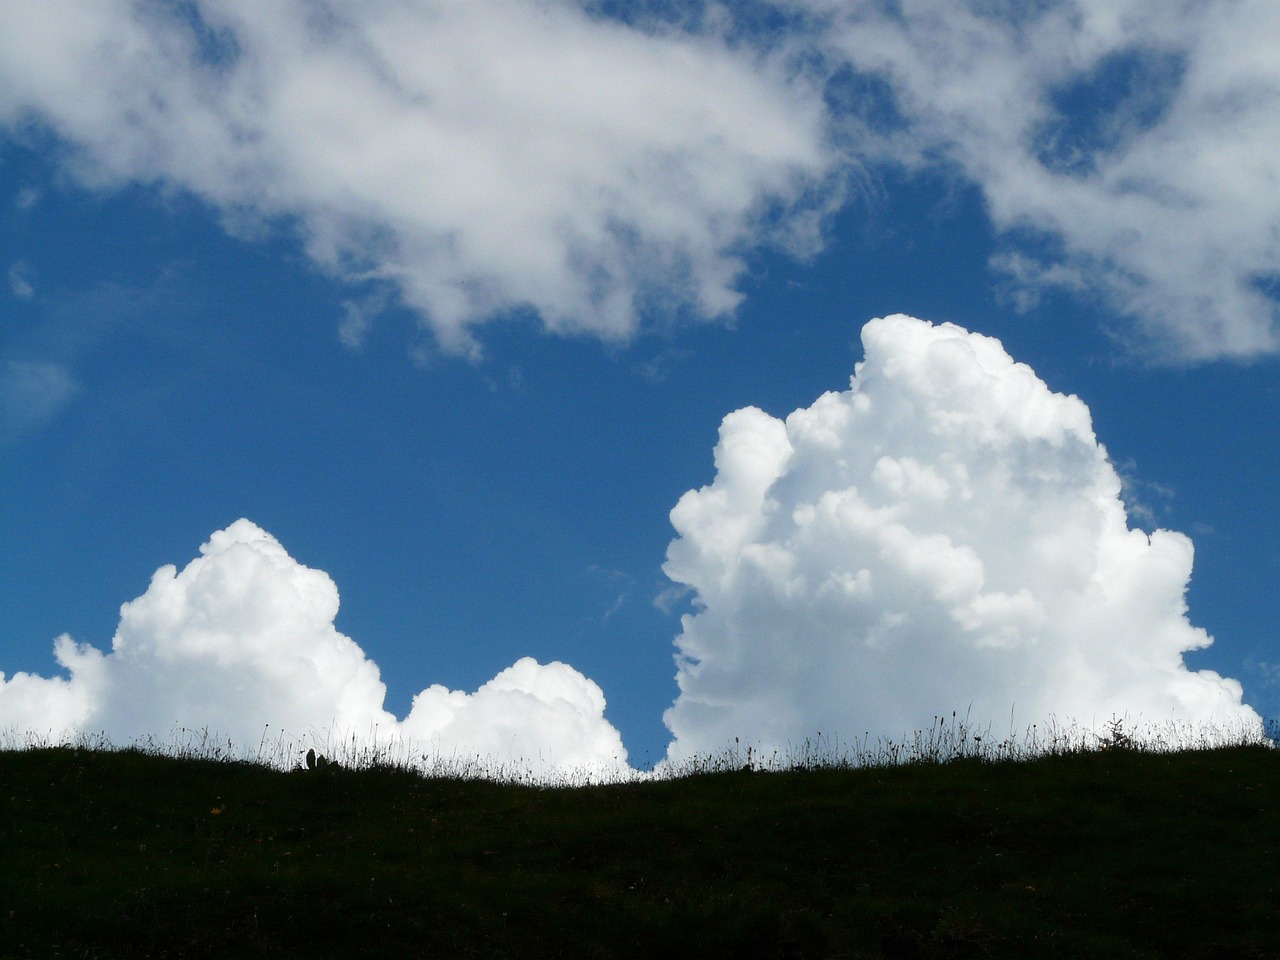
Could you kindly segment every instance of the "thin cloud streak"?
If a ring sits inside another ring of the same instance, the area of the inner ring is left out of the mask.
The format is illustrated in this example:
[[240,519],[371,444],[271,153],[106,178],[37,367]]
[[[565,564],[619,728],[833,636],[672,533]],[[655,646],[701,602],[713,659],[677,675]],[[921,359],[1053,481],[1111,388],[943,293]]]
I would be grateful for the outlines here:
[[65,367],[57,363],[22,360],[10,360],[0,366],[0,443],[10,442],[24,435],[38,431],[71,404],[80,389],[78,382]]
[[10,266],[7,275],[10,291],[14,297],[23,300],[29,300],[35,295],[35,289],[33,283],[33,269],[27,261],[18,261]]

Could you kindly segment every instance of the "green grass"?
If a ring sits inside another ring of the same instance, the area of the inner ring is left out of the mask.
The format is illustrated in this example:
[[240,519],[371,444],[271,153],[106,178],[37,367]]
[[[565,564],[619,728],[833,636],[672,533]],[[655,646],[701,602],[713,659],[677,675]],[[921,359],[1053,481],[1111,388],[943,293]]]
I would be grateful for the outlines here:
[[1112,749],[1076,749],[1002,759],[980,754],[938,762],[855,764],[814,761],[789,771],[745,772],[734,755],[646,781],[551,787],[462,775],[427,777],[368,758],[361,764],[289,771],[223,756],[173,756],[157,750],[46,746],[0,751],[0,957],[179,957],[653,957],[673,953],[703,957],[1030,958],[1279,958],[1280,751],[1258,744],[1172,751],[1108,744]]

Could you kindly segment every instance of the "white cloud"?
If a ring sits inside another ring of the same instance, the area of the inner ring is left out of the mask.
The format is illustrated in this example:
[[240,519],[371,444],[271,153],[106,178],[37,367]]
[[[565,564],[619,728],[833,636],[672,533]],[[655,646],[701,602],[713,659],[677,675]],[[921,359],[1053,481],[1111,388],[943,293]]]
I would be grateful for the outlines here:
[[905,0],[897,4],[804,0],[826,17],[825,43],[834,61],[885,80],[892,91],[895,111],[872,97],[873,110],[852,110],[855,149],[873,158],[915,165],[940,162],[956,167],[983,188],[992,220],[1014,245],[1035,234],[1048,241],[1041,257],[1005,251],[992,261],[1029,289],[1021,302],[1030,308],[1036,285],[1092,289],[1136,321],[1135,345],[1171,360],[1250,356],[1280,349],[1280,190],[1280,57],[1280,7],[1271,0],[1214,0],[1161,4],[1129,0],[1062,0],[1022,5],[970,0]]
[[1117,474],[1094,435],[1088,410],[1077,397],[1053,394],[1029,367],[1013,362],[997,340],[899,315],[871,321],[862,332],[865,355],[845,392],[832,392],[781,420],[752,407],[729,414],[722,423],[712,484],[684,495],[670,515],[679,536],[669,546],[665,572],[695,592],[677,644],[679,697],[664,718],[674,735],[670,758],[720,751],[736,737],[769,750],[815,736],[899,738],[952,711],[999,731],[1052,719],[1093,727],[1116,715],[1142,722],[1256,724],[1237,681],[1184,667],[1182,654],[1209,645],[1211,637],[1188,622],[1184,596],[1192,567],[1192,543],[1180,533],[1129,529]]
[[[1012,303],[1031,310],[1045,287],[1095,294],[1134,323],[1118,330],[1134,347],[1170,361],[1249,356],[1280,351],[1280,163],[1273,145],[1280,139],[1280,8],[1271,0],[1208,0],[1155,5],[1134,0],[1055,0],[1027,5],[967,0],[774,0],[787,26],[773,33],[734,25],[731,3],[681,25],[630,25],[590,14],[587,0],[397,0],[349,5],[327,0],[201,0],[176,6],[129,0],[66,0],[52,18],[36,4],[0,4],[0,128],[43,123],[72,147],[66,162],[89,185],[144,182],[193,192],[220,211],[229,230],[252,234],[271,222],[296,230],[317,262],[346,279],[386,281],[449,349],[475,350],[474,327],[495,316],[531,308],[548,329],[624,339],[649,316],[685,309],[712,318],[734,310],[744,251],[773,241],[803,252],[818,248],[822,215],[841,202],[840,177],[885,163],[956,170],[980,186],[1005,244],[990,261]],[[344,321],[344,337],[358,343],[370,317]],[[815,77],[821,60],[832,83],[825,91]],[[838,151],[828,135],[833,127],[847,132]]]
[[377,668],[356,643],[333,627],[339,600],[334,582],[323,572],[298,564],[273,537],[245,519],[212,536],[186,568],[161,567],[142,596],[124,605],[110,653],[76,643],[64,635],[55,643],[56,659],[68,676],[49,678],[20,673],[6,680],[0,673],[0,728],[48,734],[104,732],[116,741],[165,736],[176,727],[215,732],[250,750],[260,742],[265,728],[301,739],[311,736],[369,743],[403,743],[421,752],[521,765],[539,773],[557,769],[624,770],[626,757],[619,734],[604,718],[605,699],[597,685],[565,664],[522,659],[470,694],[434,685],[418,695],[408,716],[401,722],[384,709],[385,688]]
[[812,243],[812,209],[831,203],[821,184],[833,168],[820,97],[773,63],[712,36],[636,28],[588,15],[574,0],[435,0],[345,4],[322,0],[201,0],[176,6],[120,0],[66,0],[55,17],[35,4],[0,4],[0,124],[44,123],[76,149],[69,162],[85,183],[107,186],[138,181],[191,191],[222,210],[232,230],[272,217],[296,226],[314,259],[342,276],[389,280],[448,348],[471,348],[471,327],[498,313],[532,307],[549,329],[619,338],[634,332],[645,304],[684,305],[709,318],[734,310],[743,249],[763,241]]
[[[388,281],[447,348],[474,350],[473,329],[488,318],[528,307],[552,330],[623,339],[636,330],[646,309],[684,307],[709,318],[734,310],[743,252],[768,241],[815,250],[822,213],[840,203],[839,177],[864,164],[946,165],[979,184],[1007,245],[991,261],[1013,303],[1030,310],[1046,286],[1097,294],[1134,322],[1124,333],[1134,346],[1170,361],[1252,356],[1280,350],[1280,163],[1273,145],[1280,139],[1280,10],[1272,0],[1213,0],[1155,5],[1134,0],[1059,0],[1025,5],[946,0],[774,2],[787,14],[806,9],[817,18],[787,17],[783,33],[733,32],[732,3],[683,26],[632,26],[588,14],[579,0],[394,0],[354,5],[325,0],[203,0],[176,6],[125,0],[67,0],[53,18],[33,4],[0,4],[0,127],[43,123],[74,148],[67,161],[84,182],[103,186],[142,181],[193,192],[221,211],[229,230],[254,232],[271,221],[296,228],[314,259],[342,277]],[[814,76],[817,50],[835,79],[826,99]],[[849,93],[846,66],[885,85]],[[343,324],[346,339],[360,341],[366,318]],[[843,159],[828,139],[831,126],[844,128]]]
[[72,375],[60,364],[34,361],[10,360],[0,366],[0,441],[9,441],[38,429],[51,420],[69,404],[79,390],[79,386]]

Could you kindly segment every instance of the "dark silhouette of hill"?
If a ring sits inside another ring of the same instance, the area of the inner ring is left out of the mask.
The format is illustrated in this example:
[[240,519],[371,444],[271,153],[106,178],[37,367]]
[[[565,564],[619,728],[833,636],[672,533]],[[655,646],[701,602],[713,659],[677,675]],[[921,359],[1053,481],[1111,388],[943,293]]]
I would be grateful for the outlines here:
[[872,768],[718,773],[601,786],[542,788],[458,777],[428,778],[386,765],[350,770],[337,763],[287,773],[249,762],[174,758],[140,750],[38,748],[0,753],[0,956],[17,958],[454,957],[712,957],[1039,958],[1279,958],[1280,752],[1260,745],[1166,753],[1123,748],[996,762],[973,759]]

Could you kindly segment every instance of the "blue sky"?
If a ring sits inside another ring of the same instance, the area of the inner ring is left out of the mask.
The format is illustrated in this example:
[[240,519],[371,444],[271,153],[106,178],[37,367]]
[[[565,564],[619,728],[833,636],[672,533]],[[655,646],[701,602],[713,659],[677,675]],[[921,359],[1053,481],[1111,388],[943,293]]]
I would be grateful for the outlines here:
[[[677,500],[717,478],[712,452],[725,415],[751,405],[779,419],[849,385],[867,321],[897,313],[995,338],[1054,392],[1078,395],[1121,478],[1131,527],[1180,531],[1196,544],[1188,619],[1215,639],[1184,662],[1241,682],[1244,702],[1269,718],[1280,712],[1277,472],[1277,200],[1266,189],[1278,163],[1255,128],[1280,99],[1280,77],[1246,48],[1280,28],[1267,4],[1240,5],[1211,32],[1193,17],[1138,12],[1121,24],[1090,3],[1059,2],[1019,22],[964,5],[905,3],[895,16],[865,4],[809,4],[812,21],[759,33],[737,6],[682,27],[621,24],[566,0],[544,7],[507,0],[464,14],[446,3],[388,4],[369,17],[340,6],[340,29],[306,20],[327,5],[195,3],[175,17],[129,3],[54,6],[91,38],[29,23],[20,3],[0,12],[0,192],[0,368],[0,611],[0,671],[54,678],[53,640],[61,634],[110,652],[123,603],[143,596],[159,567],[187,565],[213,533],[247,517],[302,565],[328,573],[342,598],[334,626],[379,667],[389,713],[401,718],[429,684],[472,692],[522,658],[564,663],[599,686],[632,764],[648,764],[668,751],[682,614],[717,607],[695,577],[682,593],[663,570]],[[471,104],[464,56],[422,76],[392,47],[445,41],[527,72]],[[375,49],[437,99],[406,119],[342,71],[361,77],[353,37]],[[331,61],[331,98],[299,103],[287,66]],[[174,54],[160,41],[191,38],[195,15],[239,52]],[[75,46],[126,35],[151,52],[147,71]],[[743,736],[796,735],[750,714],[784,709],[743,693]],[[1020,659],[992,680],[992,698],[1039,683]],[[1047,65],[1036,51],[1066,32],[1077,54]],[[912,649],[900,678],[950,669]],[[0,715],[39,729],[41,700]],[[549,144],[573,156],[508,163]],[[990,568],[1002,544],[973,543]],[[825,654],[795,645],[794,657],[820,663]],[[45,50],[40,68],[13,40]],[[1235,90],[1231,115],[1209,108]],[[849,728],[873,723],[852,709]],[[365,136],[375,148],[342,152]]]

